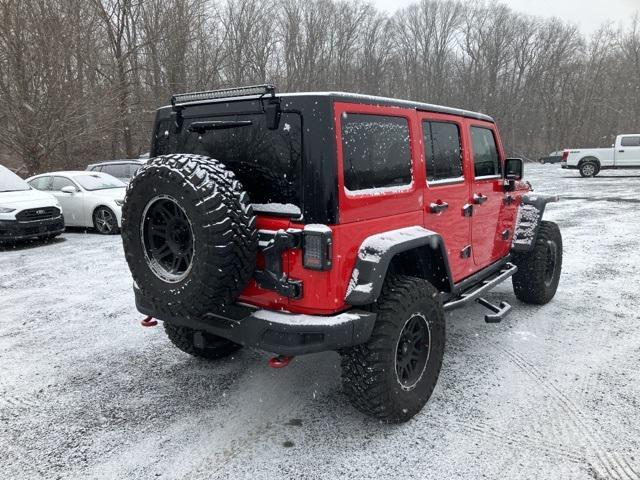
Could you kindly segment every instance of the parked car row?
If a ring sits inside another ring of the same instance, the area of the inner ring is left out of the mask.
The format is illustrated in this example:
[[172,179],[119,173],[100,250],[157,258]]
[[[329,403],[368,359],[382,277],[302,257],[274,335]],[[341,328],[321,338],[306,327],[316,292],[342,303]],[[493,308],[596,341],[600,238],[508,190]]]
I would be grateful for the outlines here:
[[148,161],[149,155],[145,154],[136,159],[127,159],[99,162],[88,165],[85,171],[69,171],[49,172],[24,179],[0,164],[0,243],[37,238],[45,239],[55,237],[64,231],[65,226],[84,227],[92,227],[100,234],[115,234],[121,227],[121,210],[127,184],[140,168]]
[[55,237],[64,231],[65,226],[92,227],[100,234],[114,234],[120,230],[122,216],[121,210],[126,189],[126,183],[106,173],[90,171],[75,171],[53,172],[34,176],[24,180],[3,166],[0,166],[0,243],[36,238],[44,239]]
[[64,212],[66,225],[81,227],[92,227],[102,234],[113,234],[121,227],[121,210],[127,185],[120,180],[106,173],[83,171],[68,171],[66,172],[54,172],[31,177],[27,181],[30,186],[38,190],[49,193],[60,203]]

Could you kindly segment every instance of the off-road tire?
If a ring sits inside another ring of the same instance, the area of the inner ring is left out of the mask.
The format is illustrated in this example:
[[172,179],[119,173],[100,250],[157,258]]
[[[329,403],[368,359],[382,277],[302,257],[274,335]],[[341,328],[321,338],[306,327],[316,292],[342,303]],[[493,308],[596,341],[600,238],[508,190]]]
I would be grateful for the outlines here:
[[[513,260],[519,270],[512,277],[514,292],[517,298],[526,303],[542,305],[548,303],[554,296],[557,290],[560,278],[562,266],[562,237],[558,225],[553,222],[542,221],[538,231],[534,248],[528,252],[514,253]],[[554,269],[552,275],[549,275],[550,255],[554,255]]]
[[[371,308],[378,316],[370,339],[366,343],[342,351],[342,382],[344,391],[351,402],[357,409],[366,414],[390,423],[400,423],[408,421],[422,409],[434,390],[439,374],[444,353],[445,341],[445,330],[444,313],[438,290],[427,281],[412,277],[398,275],[388,277],[377,301]],[[426,364],[416,384],[408,389],[402,385],[396,370],[396,361],[400,345],[401,334],[404,328],[417,315],[428,323],[430,342]]]
[[580,175],[584,178],[588,178],[595,177],[599,173],[599,169],[597,163],[592,161],[586,161],[580,165],[579,170]]
[[[152,304],[158,318],[200,317],[235,301],[254,273],[258,243],[256,220],[247,194],[234,174],[217,161],[208,157],[186,154],[175,154],[155,158],[141,168],[130,182],[123,207],[122,234],[125,255],[134,279],[143,296]],[[144,214],[157,199],[168,199],[181,209],[191,232],[192,253],[188,268],[173,280],[159,276],[157,263],[149,259],[154,252],[146,246],[145,221],[150,222],[151,212]]]
[[194,345],[194,335],[196,331],[187,327],[178,326],[165,322],[164,325],[165,332],[169,339],[177,348],[186,353],[196,357],[212,360],[224,358],[232,354],[241,348],[241,345],[235,343],[227,339],[209,334],[203,333],[207,341],[207,348],[199,348]]

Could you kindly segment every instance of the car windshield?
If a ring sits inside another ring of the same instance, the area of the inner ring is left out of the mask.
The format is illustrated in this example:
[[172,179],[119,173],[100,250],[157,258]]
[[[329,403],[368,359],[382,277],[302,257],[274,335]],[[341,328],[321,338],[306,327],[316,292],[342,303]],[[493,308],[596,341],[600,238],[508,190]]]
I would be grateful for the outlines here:
[[0,166],[0,192],[26,191],[32,189],[29,185],[17,175],[5,167]]
[[85,175],[80,175],[73,178],[86,190],[91,191],[126,187],[126,184],[116,178],[106,175],[89,174]]

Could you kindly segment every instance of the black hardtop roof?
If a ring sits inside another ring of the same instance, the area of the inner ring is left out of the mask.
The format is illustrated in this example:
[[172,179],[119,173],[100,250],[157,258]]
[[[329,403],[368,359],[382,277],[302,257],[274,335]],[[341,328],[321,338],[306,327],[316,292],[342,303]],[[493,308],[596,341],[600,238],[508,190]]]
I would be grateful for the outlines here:
[[[367,104],[372,104],[405,108],[410,108],[422,111],[441,113],[471,118],[494,123],[494,119],[487,115],[477,112],[461,109],[426,103],[393,98],[345,92],[322,91],[314,92],[276,93],[275,97],[284,99],[291,98],[326,98],[332,100],[347,102]],[[256,100],[267,95],[258,95],[222,96],[217,98],[189,101],[183,103],[181,107],[237,102],[238,101]],[[172,109],[172,105],[167,105],[158,110],[168,110]],[[204,94],[209,92],[197,92]]]
[[319,97],[329,97],[336,100],[346,102],[374,104],[407,108],[412,108],[420,111],[424,111],[449,114],[471,118],[490,122],[494,122],[493,118],[485,114],[462,109],[408,100],[377,96],[360,94],[347,92],[302,92],[298,93],[283,93],[275,95],[283,98],[300,96]]
[[122,159],[112,160],[98,161],[88,165],[88,166],[105,165],[115,164],[130,163],[146,163],[147,159],[145,158],[134,158],[130,159]]

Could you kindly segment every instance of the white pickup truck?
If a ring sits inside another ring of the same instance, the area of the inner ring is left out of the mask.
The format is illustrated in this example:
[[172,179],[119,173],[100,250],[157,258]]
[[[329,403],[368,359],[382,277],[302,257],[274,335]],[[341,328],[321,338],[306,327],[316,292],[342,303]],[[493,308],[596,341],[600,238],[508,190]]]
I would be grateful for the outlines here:
[[602,169],[640,168],[640,134],[625,134],[623,135],[617,135],[615,143],[611,148],[575,149],[567,149],[563,151],[563,155],[561,163],[561,168],[566,169],[578,169],[582,177],[595,177]]

